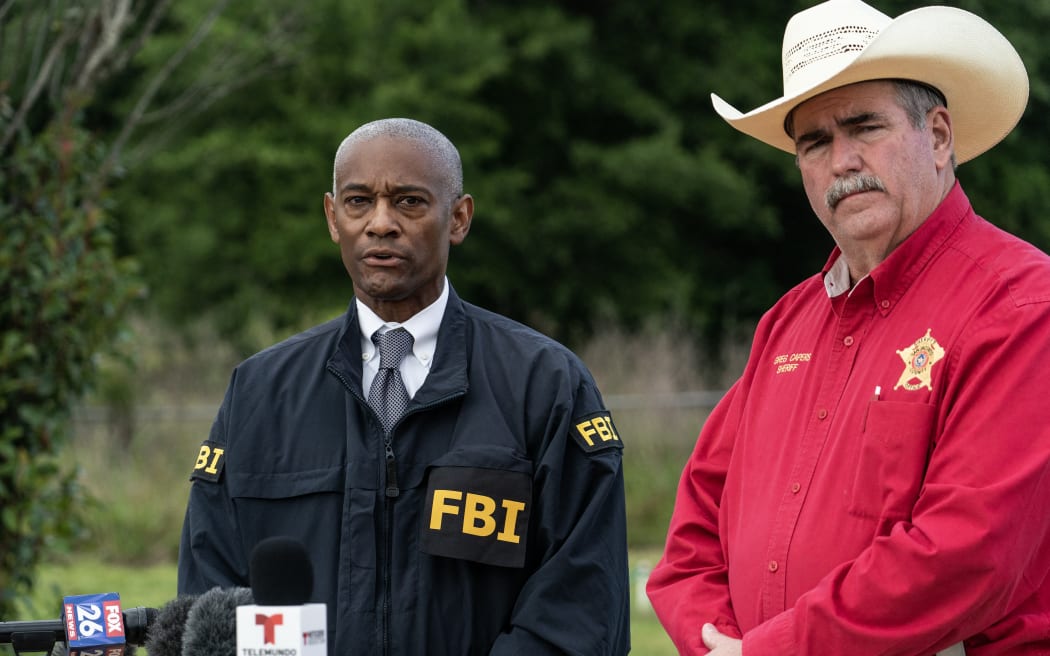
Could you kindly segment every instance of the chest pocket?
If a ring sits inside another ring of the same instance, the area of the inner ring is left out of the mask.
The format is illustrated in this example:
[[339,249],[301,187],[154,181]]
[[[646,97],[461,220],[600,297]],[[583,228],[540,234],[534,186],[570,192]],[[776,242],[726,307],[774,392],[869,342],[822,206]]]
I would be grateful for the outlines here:
[[[311,524],[320,521],[321,525],[327,527],[328,518],[338,518],[341,513],[346,472],[342,466],[322,469],[263,473],[245,472],[226,469],[229,491],[242,532],[241,539],[248,549],[261,539],[274,535],[304,536]],[[319,541],[320,537],[315,535],[314,540]]]
[[229,482],[231,498],[251,498],[273,500],[293,498],[328,492],[342,492],[345,474],[342,466],[305,471],[256,473],[235,471],[230,473]]
[[425,505],[422,517],[420,548],[424,553],[505,567],[519,568],[524,566],[532,504],[532,463],[502,448],[482,448],[468,451],[450,452],[427,468]]
[[931,435],[935,417],[935,407],[929,404],[880,401],[870,401],[855,475],[850,507],[851,514],[880,520],[880,525],[909,519],[921,488],[931,447]]

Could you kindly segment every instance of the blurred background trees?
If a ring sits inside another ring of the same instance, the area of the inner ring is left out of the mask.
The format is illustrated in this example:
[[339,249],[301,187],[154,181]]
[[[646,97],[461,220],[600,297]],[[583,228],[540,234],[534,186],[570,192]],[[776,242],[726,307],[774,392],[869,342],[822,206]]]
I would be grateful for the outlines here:
[[[0,617],[8,617],[18,596],[31,588],[36,564],[49,552],[69,549],[83,538],[84,505],[92,499],[83,493],[76,465],[65,450],[72,407],[97,380],[97,356],[111,350],[142,286],[135,255],[117,245],[119,226],[111,212],[117,203],[112,193],[132,157],[125,149],[151,124],[148,112],[171,110],[180,98],[157,93],[171,84],[173,72],[198,48],[227,4],[225,0],[201,2],[183,24],[166,1],[135,3],[130,0],[19,2],[0,2],[0,247],[0,605]],[[252,66],[229,66],[224,74],[234,81],[273,58],[268,55],[252,60]],[[180,90],[204,89],[217,96],[226,77],[218,74],[204,84],[179,85]],[[199,104],[179,109],[182,116],[203,110]],[[217,55],[200,50],[214,63]]]
[[[236,0],[0,0],[0,320],[0,496],[3,500],[0,575],[0,617],[13,590],[26,585],[48,539],[75,536],[76,474],[60,465],[69,408],[85,390],[106,388],[129,404],[143,390],[98,373],[106,352],[123,352],[122,372],[142,363],[125,345],[132,315],[185,332],[206,323],[240,355],[346,309],[352,288],[324,225],[321,198],[331,185],[331,161],[340,139],[363,122],[389,116],[410,116],[437,126],[459,146],[477,210],[470,238],[451,255],[450,279],[465,298],[528,323],[578,349],[602,331],[640,332],[658,325],[677,327],[713,364],[777,297],[821,266],[833,245],[806,203],[792,157],[733,131],[710,108],[711,91],[745,111],[781,95],[780,46],[785,20],[812,2],[579,0],[275,0],[265,3]],[[978,212],[1045,249],[1050,248],[1046,109],[1050,1],[962,0],[950,3],[985,16],[1014,42],[1030,71],[1032,95],[1020,127],[989,155],[963,165],[958,172]],[[875,1],[890,16],[929,3],[900,0]]]
[[[344,310],[351,287],[324,229],[321,196],[328,188],[333,150],[344,135],[363,122],[387,116],[410,116],[436,125],[460,147],[468,189],[477,199],[477,217],[467,243],[452,254],[451,279],[463,295],[572,343],[585,339],[599,325],[640,326],[653,317],[678,316],[708,348],[717,348],[726,333],[748,325],[775,297],[822,265],[832,243],[807,206],[791,156],[750,140],[728,127],[709,107],[712,90],[746,111],[780,95],[779,43],[787,16],[810,3],[751,0],[722,3],[567,0],[521,3],[457,0],[363,2],[316,0],[267,9],[230,6],[228,42],[245,48],[244,27],[294,14],[295,30],[284,35],[289,65],[239,82],[239,88],[180,124],[176,137],[159,142],[132,166],[114,193],[122,250],[140,261],[152,308],[177,321],[208,316],[246,353],[260,346],[250,332],[260,321],[283,330]],[[1047,199],[1040,109],[1048,100],[1038,26],[1047,24],[1046,3],[977,2],[957,3],[988,17],[1016,43],[1032,72],[1034,94],[1022,125],[991,157],[965,165],[959,172],[979,210],[1042,245],[1050,244],[1050,231],[1041,215]],[[203,58],[197,67],[185,66],[169,92],[175,95],[213,67]],[[916,2],[880,2],[890,15],[915,7]],[[159,60],[168,55],[160,41],[146,50]],[[132,83],[134,70],[117,82]]]

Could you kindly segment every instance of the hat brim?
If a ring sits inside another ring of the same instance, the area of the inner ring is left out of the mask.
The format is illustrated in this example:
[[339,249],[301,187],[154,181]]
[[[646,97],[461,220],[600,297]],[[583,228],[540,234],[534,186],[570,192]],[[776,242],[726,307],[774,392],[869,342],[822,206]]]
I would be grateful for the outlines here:
[[935,87],[945,96],[952,119],[956,159],[960,163],[974,158],[997,144],[1016,126],[1026,106],[1029,92],[1029,81],[1022,59],[1003,35],[980,17],[961,9],[937,6],[917,9],[901,15],[885,27],[855,59],[821,83],[773,101],[744,114],[713,93],[711,97],[715,111],[733,127],[761,141],[792,154],[796,152],[794,141],[785,132],[784,125],[787,114],[803,102],[829,90],[854,83],[882,79],[910,79]]

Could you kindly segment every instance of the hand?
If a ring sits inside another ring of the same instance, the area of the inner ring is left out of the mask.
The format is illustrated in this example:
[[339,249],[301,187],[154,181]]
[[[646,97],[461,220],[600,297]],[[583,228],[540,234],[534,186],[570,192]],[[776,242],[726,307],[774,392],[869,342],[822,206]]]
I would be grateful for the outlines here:
[[742,656],[742,640],[737,639],[724,635],[717,630],[714,625],[708,623],[703,625],[702,630],[702,638],[705,645],[710,651],[708,656]]

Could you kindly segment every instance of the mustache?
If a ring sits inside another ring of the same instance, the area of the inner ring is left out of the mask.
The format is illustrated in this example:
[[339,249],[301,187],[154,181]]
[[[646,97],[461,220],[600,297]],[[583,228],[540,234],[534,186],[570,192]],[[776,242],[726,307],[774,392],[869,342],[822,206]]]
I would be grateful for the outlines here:
[[825,201],[828,208],[834,210],[841,200],[851,194],[869,191],[886,191],[884,184],[876,175],[859,174],[853,176],[836,179],[825,195]]

